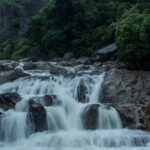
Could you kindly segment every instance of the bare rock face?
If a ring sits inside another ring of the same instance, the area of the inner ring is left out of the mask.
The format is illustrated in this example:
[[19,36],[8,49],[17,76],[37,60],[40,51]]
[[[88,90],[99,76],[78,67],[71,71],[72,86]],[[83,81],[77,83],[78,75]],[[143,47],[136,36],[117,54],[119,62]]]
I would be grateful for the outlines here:
[[21,98],[19,94],[15,93],[2,93],[4,94],[0,94],[0,108],[3,108],[1,109],[6,110],[13,109],[17,103],[18,102],[22,99]]
[[125,103],[127,104],[120,104],[116,106],[115,106],[121,118],[123,125],[123,127],[132,129],[136,129],[149,130],[150,132],[150,104],[147,103],[143,104],[129,103]]
[[129,102],[133,101],[136,102],[145,101],[150,101],[150,72],[136,71],[130,71],[115,69],[108,71],[106,74],[105,80],[104,81],[102,90],[103,102]]
[[39,103],[33,100],[30,100],[29,103],[29,114],[28,116],[31,123],[32,121],[32,127],[34,132],[39,132],[43,131],[48,130],[47,120],[47,116],[45,108]]
[[131,71],[115,69],[112,69],[106,73],[106,75],[102,88],[102,102],[105,103],[109,103],[114,107],[116,108],[120,115],[124,127],[126,127],[134,129],[139,129],[150,130],[150,102],[150,72],[138,71]]

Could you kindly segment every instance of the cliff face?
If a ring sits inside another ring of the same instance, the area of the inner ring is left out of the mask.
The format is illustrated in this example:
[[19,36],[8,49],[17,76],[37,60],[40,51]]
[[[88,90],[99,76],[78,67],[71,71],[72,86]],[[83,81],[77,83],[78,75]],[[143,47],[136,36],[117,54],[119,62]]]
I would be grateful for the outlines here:
[[112,69],[106,73],[106,75],[102,88],[102,98],[103,102],[108,103],[115,107],[119,113],[122,121],[123,122],[123,126],[128,128],[150,130],[150,72],[148,71],[130,71],[118,69]]
[[38,11],[45,6],[48,0],[1,0],[0,3],[0,43],[17,35],[18,32],[24,29],[27,24],[28,20],[29,17],[34,15],[37,14]]

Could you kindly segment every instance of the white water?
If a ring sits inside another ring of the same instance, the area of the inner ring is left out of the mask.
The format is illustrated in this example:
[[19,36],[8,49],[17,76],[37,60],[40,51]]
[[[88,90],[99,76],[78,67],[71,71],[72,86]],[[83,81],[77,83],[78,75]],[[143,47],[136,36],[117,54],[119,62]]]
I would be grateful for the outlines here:
[[[10,110],[5,112],[0,122],[0,150],[69,150],[150,150],[150,133],[141,131],[135,130],[122,129],[122,126],[120,118],[117,112],[114,108],[102,105],[100,106],[98,111],[99,115],[98,120],[98,126],[96,130],[88,130],[84,129],[82,118],[82,115],[86,107],[93,104],[99,104],[101,95],[100,93],[103,80],[105,73],[97,75],[92,75],[88,73],[94,68],[89,68],[89,70],[83,72],[77,68],[81,66],[77,66],[75,67],[65,67],[70,72],[79,72],[83,74],[79,76],[69,77],[58,76],[49,74],[48,71],[44,72],[38,71],[27,71],[32,75],[29,77],[25,77],[17,80],[13,82],[7,83],[0,86],[0,93],[11,92],[18,92],[22,96],[22,100],[16,105],[15,110]],[[56,95],[59,104],[56,103],[54,106],[44,106],[47,114],[48,131],[33,134],[29,126],[29,122],[27,122],[28,102],[31,98],[39,102],[44,105],[42,98],[43,95]],[[77,90],[80,82],[84,83],[87,90],[86,95],[85,103],[78,102]]]

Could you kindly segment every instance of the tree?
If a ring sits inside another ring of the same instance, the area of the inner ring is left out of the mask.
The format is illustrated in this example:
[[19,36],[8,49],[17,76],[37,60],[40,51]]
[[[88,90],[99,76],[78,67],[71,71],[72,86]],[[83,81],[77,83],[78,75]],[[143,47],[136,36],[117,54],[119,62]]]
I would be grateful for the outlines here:
[[[126,11],[130,8],[136,4],[132,2],[127,0],[122,1],[118,0],[58,0],[50,0],[46,7],[35,16],[31,18],[27,27],[23,35],[18,35],[14,42],[15,46],[17,52],[13,54],[13,58],[17,57],[18,58],[21,54],[26,56],[26,54],[33,59],[48,59],[51,57],[61,57],[67,52],[74,52],[76,57],[85,56],[89,56],[93,55],[95,50],[100,48],[115,41],[115,28],[114,24],[122,15]],[[17,19],[14,19],[11,26],[17,30],[20,25]],[[20,43],[19,47],[22,51],[17,50],[18,44],[16,43]],[[20,2],[22,0],[15,0]],[[23,40],[25,42],[19,42]]]
[[116,27],[116,40],[119,46],[120,50],[118,54],[118,59],[121,61],[125,62],[130,69],[139,69],[143,68],[145,70],[149,70],[150,68],[150,59],[149,61],[150,53],[150,15],[146,14],[141,14],[135,13],[133,14],[128,14],[121,19],[121,20],[117,22]]

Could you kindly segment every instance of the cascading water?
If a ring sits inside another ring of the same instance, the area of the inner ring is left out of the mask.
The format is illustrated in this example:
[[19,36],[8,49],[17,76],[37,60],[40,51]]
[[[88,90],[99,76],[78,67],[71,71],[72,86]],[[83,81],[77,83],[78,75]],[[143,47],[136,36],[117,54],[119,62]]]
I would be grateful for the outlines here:
[[[88,70],[83,72],[76,67],[64,67],[67,71],[75,74],[68,77],[50,74],[46,71],[45,73],[38,71],[28,71],[30,74],[30,76],[21,78],[13,82],[7,83],[0,86],[0,93],[12,92],[16,92],[20,94],[22,98],[22,100],[16,104],[15,109],[6,111],[0,110],[5,114],[1,117],[0,124],[0,150],[72,150],[131,150],[150,150],[150,134],[142,131],[123,129],[120,118],[117,112],[113,107],[100,104],[100,91],[103,80],[105,73],[97,74],[90,74],[91,68]],[[32,98],[33,99],[44,106],[46,113],[47,126],[47,130],[42,132],[34,133],[29,125],[33,123],[28,121],[29,102]],[[96,129],[91,130],[85,127],[83,121],[84,113],[90,110],[91,106],[96,106],[97,110],[98,116],[96,124]],[[46,95],[55,95],[54,104],[50,106],[45,105],[43,98]]]

